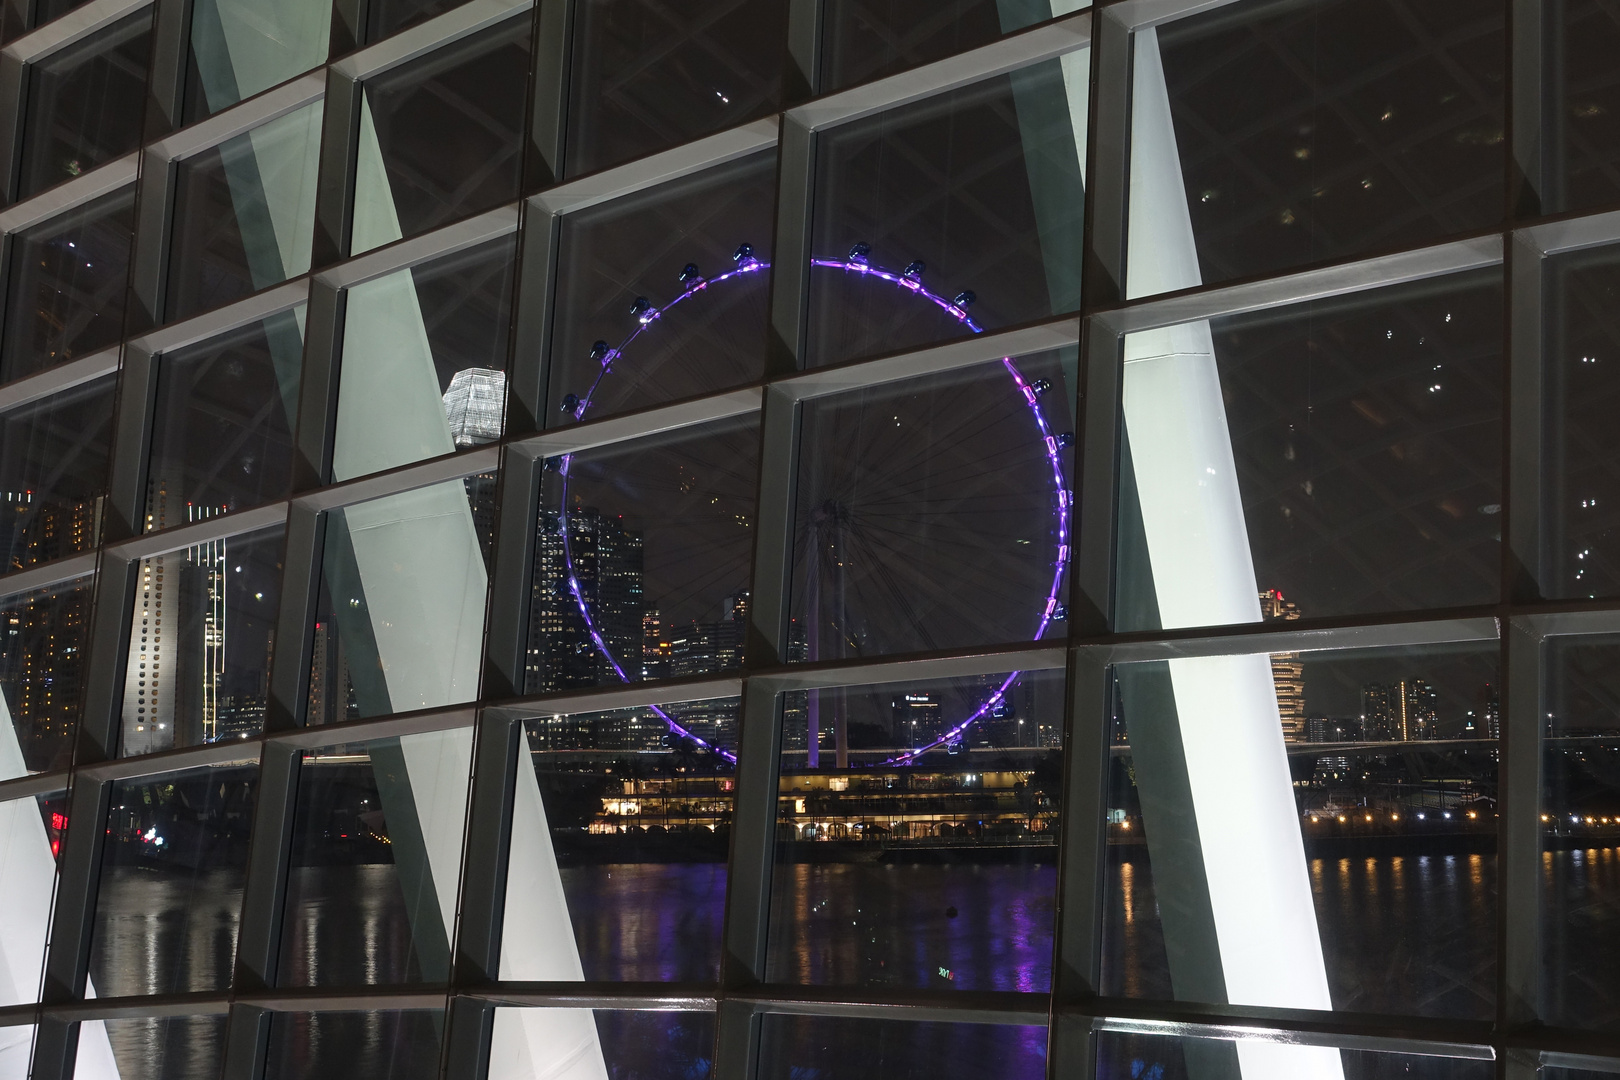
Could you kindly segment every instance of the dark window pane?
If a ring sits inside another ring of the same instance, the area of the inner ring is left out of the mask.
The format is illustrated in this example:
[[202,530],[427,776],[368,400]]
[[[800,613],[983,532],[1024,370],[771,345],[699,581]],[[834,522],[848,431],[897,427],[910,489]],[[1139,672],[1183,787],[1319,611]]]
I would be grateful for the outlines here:
[[[775,196],[775,154],[765,153],[562,218],[557,304],[558,318],[552,345],[552,400],[560,403],[559,419],[592,419],[617,411],[667,402],[758,379],[766,344],[770,249]],[[653,306],[637,315],[642,297]]]
[[6,739],[7,770],[15,775],[68,768],[80,709],[93,582],[86,578],[62,585],[4,599],[0,604],[0,624],[7,631],[0,654],[0,688],[9,717],[11,732],[0,732],[0,739]]
[[574,1066],[587,1075],[607,1076],[613,1080],[707,1080],[713,1069],[715,1017],[713,1013],[610,1010],[500,1008],[496,1013],[493,1028],[492,1060],[512,1063],[513,1076],[546,1076],[553,1068]]
[[224,740],[241,740],[258,734],[263,728],[285,534],[280,526],[259,532],[209,541],[166,554],[140,560],[122,703],[122,755],[136,755]]
[[993,1076],[1006,1080],[1041,1080],[1046,1074],[1046,1027],[768,1015],[763,1020],[760,1080],[795,1080],[807,1076],[826,1076],[844,1080],[971,1080]]
[[935,989],[1046,992],[1051,988],[1064,686],[1062,673],[1016,672],[958,680],[813,690],[785,695],[768,981]]
[[121,1080],[215,1080],[222,1067],[226,1034],[227,1017],[223,1014],[189,1017],[116,1019],[105,1021],[105,1040],[97,1039],[93,1023],[80,1026],[77,1076],[98,1075],[94,1070],[105,1068],[104,1049],[109,1046]]
[[1488,1080],[1494,1072],[1491,1060],[1449,1058],[1435,1054],[1415,1055],[1349,1050],[1256,1039],[1226,1039],[1106,1032],[1097,1037],[1097,1080],[1199,1080],[1259,1073],[1263,1075],[1340,1076],[1348,1080]]
[[351,287],[347,294],[332,470],[334,479],[343,480],[492,442],[504,431],[507,346],[510,326],[516,238],[509,236]]
[[1502,297],[1499,271],[1491,270],[1279,309],[1127,335],[1124,346],[1124,439],[1129,457],[1121,476],[1117,622],[1130,629],[1260,621],[1259,591],[1277,590],[1306,618],[1492,602],[1498,594],[1501,517]]
[[748,417],[558,458],[542,482],[531,599],[526,682],[529,693],[727,670],[739,666],[748,606],[759,435],[756,418]]
[[282,498],[290,483],[302,361],[303,307],[296,308],[196,345],[161,356],[148,483],[150,503],[167,505],[169,513],[162,523],[150,507],[145,525],[148,531]]
[[[1116,670],[1109,799],[1103,982],[1106,994],[1262,1006],[1487,1019],[1495,1014],[1496,924],[1497,745],[1501,712],[1497,645],[1231,656],[1124,665]],[[1279,619],[1296,615],[1276,596]]]
[[460,703],[477,696],[497,476],[481,474],[331,511],[327,522],[309,686],[308,723],[317,724]]
[[366,41],[377,41],[398,31],[444,13],[462,5],[468,0],[373,0],[367,11]]
[[134,149],[141,140],[152,12],[143,10],[94,35],[59,50],[30,66],[20,194],[25,197],[77,175]]
[[821,263],[810,272],[809,363],[816,365],[901,349],[1071,311],[1079,306],[1084,192],[1081,169],[1090,54],[1081,51],[828,130],[817,137],[817,199],[811,255]]
[[464,728],[306,751],[300,773],[278,981],[283,986],[345,986],[443,982],[448,978],[473,732]]
[[42,26],[79,7],[83,6],[89,0],[38,0],[34,21],[35,26]]
[[[0,1006],[29,1005],[39,1000],[57,873],[56,862],[67,823],[65,793],[0,801],[0,870],[6,887],[6,969],[0,975]],[[25,767],[18,741],[23,732],[6,719],[0,731],[0,776],[10,781],[24,775]],[[32,1031],[13,1029],[0,1036],[0,1045],[8,1061],[27,1063]],[[4,687],[9,700],[10,686]]]
[[187,80],[185,88],[184,117],[188,124],[244,100],[326,61],[332,16],[330,0],[199,0],[191,8]]
[[110,375],[85,386],[63,392],[0,416],[0,509],[6,521],[0,539],[5,546],[6,571],[22,569],[92,548],[100,538],[115,386]]
[[1067,352],[1042,354],[810,401],[803,406],[802,447],[793,541],[793,658],[812,661],[1035,639],[1065,634],[1064,601],[1071,539],[1072,415],[1076,356]]
[[780,101],[787,9],[779,0],[728,0],[719,6],[692,0],[657,3],[646,0],[586,0],[578,9],[566,165],[568,175],[587,173],[720,130],[774,110]]
[[1614,467],[1620,462],[1620,442],[1611,419],[1620,386],[1620,326],[1613,319],[1620,306],[1620,251],[1609,247],[1547,258],[1547,325],[1543,362],[1550,439],[1544,490],[1547,505],[1539,567],[1534,568],[1544,596],[1596,598],[1620,592],[1620,484]]
[[548,716],[525,722],[531,765],[519,764],[501,960],[502,979],[522,981],[566,980],[672,982],[712,982],[718,977],[734,779],[737,699],[726,699],[590,714]]
[[14,240],[0,377],[8,381],[81,357],[116,343],[121,335],[133,224],[133,188],[104,197],[25,232]]
[[1544,92],[1552,98],[1542,114],[1552,137],[1548,152],[1553,161],[1544,201],[1544,211],[1574,210],[1613,202],[1620,194],[1620,177],[1616,171],[1620,153],[1620,75],[1612,59],[1620,48],[1620,13],[1598,0],[1574,0],[1551,9],[1555,38],[1549,53],[1558,59]]
[[1500,218],[1503,204],[1505,4],[1452,0],[1413,4],[1400,0],[1243,0],[1136,34],[1133,95],[1131,244],[1128,293],[1136,296],[1277,270],[1489,226]]
[[341,1077],[347,1080],[432,1080],[439,1076],[440,1034],[444,1024],[443,1013],[435,1010],[277,1014],[272,1022],[265,1080],[305,1080],[316,1077]]
[[179,162],[176,181],[175,216],[167,300],[168,317],[175,320],[210,309],[304,273],[310,267],[315,195],[323,106],[319,101]]
[[850,86],[988,44],[1000,36],[1088,5],[1080,0],[938,0],[832,0],[825,5],[823,37],[824,47],[823,73],[829,90]]
[[1620,1019],[1620,862],[1620,711],[1620,638],[1551,638],[1549,717],[1545,749],[1542,811],[1544,850],[1541,872],[1544,948],[1544,1015],[1549,1023],[1611,1030]]
[[256,754],[246,762],[113,783],[90,958],[90,977],[98,996],[119,997],[227,990],[230,985],[258,772]]
[[356,254],[508,202],[518,196],[532,17],[526,14],[365,81],[351,252]]

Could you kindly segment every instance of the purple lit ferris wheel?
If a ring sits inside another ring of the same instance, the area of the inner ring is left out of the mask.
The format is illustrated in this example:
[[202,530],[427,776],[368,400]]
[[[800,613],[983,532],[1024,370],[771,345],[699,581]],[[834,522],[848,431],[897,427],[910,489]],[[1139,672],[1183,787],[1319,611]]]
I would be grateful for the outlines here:
[[[963,593],[977,590],[1001,598],[1005,613],[997,633],[1039,641],[1066,613],[1061,599],[1069,565],[1072,504],[1063,458],[1073,436],[1052,423],[1042,402],[1053,381],[1029,377],[1011,357],[1003,357],[1001,392],[981,379],[958,396],[960,424],[929,414],[929,430],[942,429],[950,455],[906,444],[908,432],[897,410],[892,425],[858,436],[866,456],[899,469],[884,494],[871,478],[827,477],[808,487],[802,478],[795,548],[798,656],[809,662],[938,645],[940,638],[930,621],[951,621],[951,615],[916,601],[918,595],[939,589],[894,554],[901,537],[931,536],[929,551],[949,547],[948,536],[976,536],[977,547],[957,553],[952,578],[964,581]],[[678,277],[682,291],[661,307],[640,296],[630,310],[635,324],[617,346],[598,341],[590,353],[596,368],[584,393],[564,396],[562,410],[582,421],[616,376],[635,375],[636,365],[656,363],[660,327],[689,306],[765,279],[769,266],[745,243],[733,255],[733,267],[710,278],[688,263]],[[863,289],[868,300],[905,317],[917,308],[976,334],[984,329],[968,312],[976,296],[965,290],[948,299],[923,284],[924,264],[915,261],[897,271],[872,263],[869,246],[857,243],[843,259],[812,258],[813,274]],[[1013,672],[958,694],[954,709],[924,741],[886,756],[885,764],[903,764],[935,748],[958,749],[969,729],[988,716],[1002,716],[1020,672]],[[593,646],[621,681],[635,680],[634,657],[617,655],[578,571],[567,520],[571,455],[558,461],[563,520],[560,525],[568,587]],[[972,468],[943,478],[946,489],[980,493],[977,503],[957,505],[951,523],[929,520],[933,508],[917,501],[918,470],[940,473],[937,461],[952,456]],[[733,762],[734,750],[697,736],[672,709],[653,708],[672,733]],[[807,709],[809,766],[817,767],[820,741],[819,697],[812,692]],[[1002,575],[994,539],[1011,530],[1021,574]],[[873,622],[903,625],[906,632],[891,640],[863,621],[862,611],[882,605],[886,616]],[[877,567],[864,604],[849,573],[850,566]],[[839,766],[847,764],[843,716],[833,717]]]

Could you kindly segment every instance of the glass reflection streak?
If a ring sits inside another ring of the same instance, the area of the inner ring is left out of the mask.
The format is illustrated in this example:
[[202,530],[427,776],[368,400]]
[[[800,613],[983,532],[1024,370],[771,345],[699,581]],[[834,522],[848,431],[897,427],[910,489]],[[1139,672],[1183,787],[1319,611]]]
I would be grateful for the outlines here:
[[[1072,500],[1063,472],[1059,451],[1073,436],[1053,433],[1038,399],[1051,387],[1045,380],[1026,380],[1010,356],[1000,359],[1029,408],[1038,429],[1051,471],[1057,516],[1058,549],[1050,585],[1032,639],[1040,640],[1051,623],[1066,618],[1064,606],[1058,602],[1070,557],[1069,532]],[[770,264],[759,260],[746,242],[732,255],[736,268],[709,279],[703,278],[694,264],[686,265],[680,279],[686,290],[662,308],[652,306],[645,297],[638,297],[631,310],[638,323],[616,349],[599,341],[592,352],[602,366],[583,398],[572,394],[564,398],[563,409],[577,421],[583,419],[597,390],[623,352],[654,323],[685,300],[723,282],[770,269]],[[811,267],[863,274],[891,283],[930,302],[976,335],[985,331],[966,311],[976,297],[966,290],[949,301],[921,284],[922,264],[916,261],[898,273],[869,263],[869,246],[857,243],[845,259],[811,258]],[[572,455],[563,455],[559,469],[563,482],[560,532],[569,573],[569,588],[594,643],[623,682],[632,681],[599,632],[575,572],[570,533],[566,526],[567,486]],[[966,730],[998,705],[1022,672],[1012,672],[968,717],[925,746],[904,751],[881,764],[904,764],[931,750],[959,742]],[[657,706],[649,706],[675,733],[735,763],[735,751],[712,745],[684,728],[672,715]]]

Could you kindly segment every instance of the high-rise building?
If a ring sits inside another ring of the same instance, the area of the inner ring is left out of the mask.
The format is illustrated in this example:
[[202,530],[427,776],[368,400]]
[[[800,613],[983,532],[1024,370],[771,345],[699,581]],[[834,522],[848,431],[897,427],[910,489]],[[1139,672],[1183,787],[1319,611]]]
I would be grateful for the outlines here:
[[[527,692],[536,693],[616,682],[620,677],[593,637],[590,626],[626,674],[632,676],[642,663],[644,650],[644,620],[642,538],[638,531],[625,529],[621,519],[605,517],[594,508],[583,507],[562,515],[553,510],[541,511],[537,528],[526,666]],[[564,520],[569,531],[567,551],[561,531]],[[580,607],[583,602],[591,615],[589,625]]]
[[1438,720],[1437,695],[1434,689],[1424,678],[1411,678],[1388,684],[1365,684],[1362,689],[1362,722],[1366,739],[1387,741],[1413,741],[1435,737]]
[[456,372],[442,397],[453,440],[457,450],[489,443],[499,439],[502,433],[506,391],[506,377],[503,371],[484,368],[468,368]]
[[[1304,682],[1304,666],[1296,652],[1273,654],[1270,659],[1279,711],[1285,742],[1306,742],[1306,728]],[[1279,590],[1273,589],[1259,593],[1263,620],[1288,622],[1298,620],[1301,616],[1298,605],[1285,599]]]

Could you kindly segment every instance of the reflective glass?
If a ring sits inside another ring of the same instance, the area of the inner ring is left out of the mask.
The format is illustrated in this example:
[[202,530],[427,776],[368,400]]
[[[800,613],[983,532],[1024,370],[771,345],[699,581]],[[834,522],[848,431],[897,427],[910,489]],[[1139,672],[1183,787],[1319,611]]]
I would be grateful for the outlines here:
[[1498,594],[1502,488],[1502,293],[1498,271],[1489,270],[1277,309],[1131,334],[1125,337],[1116,620],[1122,630],[1260,621],[1259,592],[1277,589],[1305,618],[1494,602]]
[[898,350],[1071,311],[1079,307],[1084,193],[1082,181],[1090,65],[1088,51],[1081,50],[819,133],[816,153],[817,197],[812,229],[808,361],[812,366]]
[[1107,1031],[1097,1037],[1096,1077],[1100,1080],[1234,1080],[1246,1076],[1306,1076],[1344,1080],[1490,1080],[1495,1068],[1489,1058],[1459,1059],[1433,1054],[1404,1054],[1351,1050],[1256,1039],[1229,1039],[1130,1033]]
[[[1117,667],[1110,768],[1103,985],[1107,994],[1260,1006],[1487,1019],[1495,1015],[1497,764],[1501,703],[1497,642],[1469,646],[1207,657]],[[1287,601],[1273,592],[1263,599],[1282,622],[1298,616]]]
[[152,12],[145,9],[29,65],[27,103],[19,194],[24,198],[134,150],[141,140]]
[[[227,1017],[222,1014],[184,1017],[118,1019],[80,1025],[76,1076],[116,1076],[120,1080],[216,1080],[223,1064]],[[116,1072],[108,1073],[107,1049]],[[103,1027],[104,1035],[96,1033],[97,1026]]]
[[1087,0],[863,0],[829,0],[823,15],[823,76],[829,89],[840,89],[984,45],[1005,34],[1090,6]]
[[487,560],[494,522],[495,475],[482,474],[331,511],[327,521],[309,685],[308,723],[319,724],[472,701],[477,694],[488,578]]
[[12,238],[0,379],[8,381],[88,355],[117,343],[122,331],[133,226],[133,187],[71,210]]
[[[5,882],[6,914],[0,925],[0,1007],[35,1003],[39,999],[56,876],[56,861],[66,823],[66,796],[60,795],[0,801],[0,881]],[[0,1026],[0,1065],[10,1066],[14,1062],[27,1063],[31,1048],[32,1026]],[[0,732],[0,765],[5,779],[14,779],[24,773],[16,734],[8,723]],[[17,1069],[8,1075],[25,1076],[25,1069]]]
[[530,766],[518,763],[501,959],[501,979],[516,981],[714,982],[718,975],[735,768],[737,699],[721,699],[591,714],[540,716],[523,725]]
[[510,201],[518,196],[530,56],[531,17],[525,14],[366,80],[361,110],[351,250],[354,255]]
[[1445,234],[1491,226],[1503,208],[1505,4],[1447,0],[1413,4],[1398,0],[1242,0],[1135,33],[1130,157],[1131,187],[1126,293],[1138,297],[1424,241]]
[[1620,464],[1620,441],[1612,425],[1613,406],[1620,397],[1620,325],[1614,318],[1620,307],[1620,249],[1604,246],[1545,259],[1547,287],[1545,291],[1546,330],[1542,359],[1542,378],[1546,393],[1546,462],[1542,490],[1546,510],[1541,519],[1544,535],[1537,574],[1543,596],[1592,598],[1620,593],[1620,484],[1615,467]]
[[550,1068],[573,1066],[583,1074],[617,1080],[707,1080],[713,1069],[715,1016],[708,1012],[672,1012],[546,1008],[500,1008],[495,1013],[491,1051],[493,1076],[508,1075],[514,1077],[551,1076]]
[[1062,788],[1061,740],[1064,692],[1062,672],[1013,672],[943,681],[834,688],[788,693],[784,705],[768,981],[914,988],[1043,992],[1050,990],[1057,879],[1057,837]]
[[[272,501],[286,495],[291,478],[302,362],[304,305],[197,344],[165,354],[159,360],[148,483],[147,531]],[[158,506],[173,511],[183,506],[185,513],[168,513],[160,524]]]
[[1073,413],[1076,355],[1070,351],[1025,357],[805,402],[793,541],[790,659],[814,661],[1041,639],[1066,633],[1064,602],[1072,533]]
[[781,98],[787,9],[779,0],[731,0],[719,6],[695,0],[583,0],[575,17],[574,64],[565,170],[569,176],[591,172],[726,128],[774,110]]
[[1620,694],[1620,637],[1550,639],[1548,721],[1544,752],[1542,813],[1544,850],[1541,864],[1544,954],[1543,967],[1543,1014],[1550,1024],[1611,1029],[1620,1019],[1620,839]]
[[1041,1080],[1046,1074],[1047,1029],[1043,1026],[927,1022],[779,1015],[767,1015],[762,1022],[759,1080],[799,1080],[803,1077],[835,1077],[839,1080],[975,1080],[992,1076],[1008,1080]]
[[330,0],[197,0],[192,8],[184,112],[185,123],[190,123],[246,99],[326,61],[332,18]]
[[25,774],[66,769],[70,765],[85,676],[84,651],[87,643],[94,582],[88,577],[0,600],[0,625],[5,629],[4,644],[0,649],[0,690],[6,715],[0,726],[6,780]]
[[433,1080],[440,1075],[440,1034],[445,1021],[441,1010],[411,1010],[405,1011],[302,1013],[279,1013],[272,1020],[265,1080],[305,1080],[316,1077],[341,1077],[345,1080]]
[[365,37],[366,41],[377,41],[398,31],[444,13],[461,5],[468,0],[374,0],[365,8],[367,29]]
[[551,400],[559,404],[559,420],[590,419],[626,409],[658,404],[756,380],[762,372],[767,332],[770,248],[775,197],[775,153],[766,152],[634,195],[564,216],[561,223],[556,326],[551,347]]
[[332,472],[337,481],[496,441],[504,429],[507,346],[511,315],[515,237],[509,236],[354,286],[348,289]]
[[756,417],[750,416],[556,458],[542,480],[531,597],[526,687],[528,693],[721,671],[739,666],[748,610],[759,436]]
[[343,986],[446,982],[454,929],[473,736],[472,728],[459,728],[305,751],[299,776],[278,980],[281,986]]
[[[226,990],[230,987],[258,773],[258,754],[243,762],[113,782],[90,955],[90,977],[99,997],[123,997]],[[147,1040],[163,1032],[149,1030],[140,1034]]]
[[114,378],[110,376],[0,415],[0,508],[5,520],[0,539],[5,545],[6,571],[22,569],[92,548],[100,538],[114,395]]
[[1554,61],[1542,91],[1550,100],[1543,99],[1542,123],[1554,142],[1548,149],[1552,162],[1543,196],[1543,211],[1571,210],[1611,203],[1620,195],[1620,176],[1615,172],[1620,156],[1620,76],[1612,60],[1620,48],[1620,14],[1599,0],[1570,0],[1551,9],[1548,29],[1552,31],[1548,59]]
[[263,730],[284,546],[284,529],[279,526],[253,533],[213,540],[140,560],[123,692],[121,754],[130,756],[219,741],[248,739]]
[[172,320],[213,308],[306,272],[310,266],[323,105],[318,101],[181,161],[176,169],[174,222],[169,271],[167,313]]

